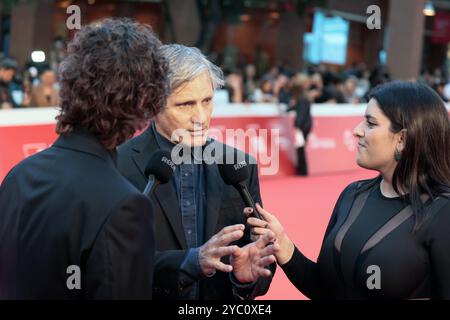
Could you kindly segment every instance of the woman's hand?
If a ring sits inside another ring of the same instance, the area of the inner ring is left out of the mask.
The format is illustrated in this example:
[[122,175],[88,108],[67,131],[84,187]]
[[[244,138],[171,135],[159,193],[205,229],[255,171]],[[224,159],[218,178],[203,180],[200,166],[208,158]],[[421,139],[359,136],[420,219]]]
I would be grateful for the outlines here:
[[[275,234],[276,242],[279,244],[280,248],[275,254],[275,256],[279,265],[282,265],[288,262],[292,257],[294,250],[294,245],[285,232],[284,228],[277,218],[273,215],[264,209],[258,204],[256,204],[256,208],[261,215],[264,220],[261,220],[254,217],[247,218],[247,223],[252,227],[251,231],[252,239],[255,240],[266,233],[269,229]],[[251,214],[254,210],[251,208],[245,208],[244,211],[247,214]]]

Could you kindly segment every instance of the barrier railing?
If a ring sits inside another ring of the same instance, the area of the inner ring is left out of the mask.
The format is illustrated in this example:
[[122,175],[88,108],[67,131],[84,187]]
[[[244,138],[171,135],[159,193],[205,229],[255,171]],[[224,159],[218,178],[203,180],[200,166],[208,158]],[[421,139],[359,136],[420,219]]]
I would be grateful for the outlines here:
[[[285,105],[271,104],[232,104],[216,103],[210,129],[211,136],[248,152],[258,160],[261,177],[293,175],[296,158],[294,143],[293,113],[285,113]],[[363,118],[366,105],[362,104],[358,105],[314,104],[311,109],[311,113],[313,117],[313,128],[306,145],[307,155],[310,175],[356,170],[358,168],[355,162],[357,143],[352,134],[353,129]],[[57,137],[54,130],[55,118],[58,112],[56,108],[28,108],[26,109],[0,110],[0,181],[13,166],[23,159],[50,146]]]

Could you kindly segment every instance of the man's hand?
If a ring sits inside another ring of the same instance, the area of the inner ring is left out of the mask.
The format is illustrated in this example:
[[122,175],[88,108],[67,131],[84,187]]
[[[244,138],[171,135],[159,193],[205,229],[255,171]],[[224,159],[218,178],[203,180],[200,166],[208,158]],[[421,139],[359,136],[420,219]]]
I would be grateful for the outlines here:
[[229,244],[239,239],[243,236],[245,227],[241,223],[236,225],[228,226],[224,228],[210,239],[206,243],[200,247],[199,254],[199,261],[203,274],[207,276],[212,276],[218,270],[224,272],[231,272],[234,268],[230,265],[224,264],[221,260],[222,257],[234,254],[239,248],[239,247],[235,245],[229,246]]
[[279,249],[279,245],[272,243],[276,240],[275,235],[271,230],[265,230],[268,231],[255,242],[248,244],[242,248],[238,248],[230,257],[230,261],[233,268],[234,275],[239,282],[245,283],[254,282],[260,277],[269,277],[271,274],[270,270],[266,269],[265,267],[277,261],[274,255]]

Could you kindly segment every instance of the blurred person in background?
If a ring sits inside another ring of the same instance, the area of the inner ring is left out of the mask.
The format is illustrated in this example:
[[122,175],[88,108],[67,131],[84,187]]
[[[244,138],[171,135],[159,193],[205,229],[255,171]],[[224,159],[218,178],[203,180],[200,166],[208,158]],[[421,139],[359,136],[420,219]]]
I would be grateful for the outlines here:
[[273,94],[276,99],[275,103],[276,102],[287,104],[288,104],[290,99],[289,84],[289,78],[286,74],[280,73],[277,78],[273,86]]
[[312,100],[313,102],[318,103],[322,103],[327,101],[331,98],[330,97],[324,93],[324,85],[323,81],[322,76],[321,74],[316,72],[312,74],[310,78],[311,82],[309,90],[308,95]]
[[254,93],[255,101],[257,103],[270,103],[277,102],[277,99],[275,95],[274,97],[273,90],[273,86],[271,81],[267,79],[263,80],[260,85],[259,88],[256,89]]
[[293,75],[289,81],[289,90],[294,84],[299,83],[297,84],[302,84],[302,88],[304,93],[303,95],[312,103],[314,101],[314,97],[312,94],[310,97],[311,91],[310,92],[311,82],[311,78],[305,73],[300,72]]
[[443,93],[447,100],[450,100],[450,70],[449,68],[448,73],[447,81],[445,81],[445,84]]
[[355,90],[355,94],[358,99],[359,99],[360,103],[364,102],[368,102],[365,99],[365,94],[369,91],[370,85],[369,79],[370,75],[370,71],[367,69],[363,69],[361,73],[363,73],[361,77],[357,79],[357,82]]
[[56,77],[55,72],[49,69],[45,69],[41,74],[40,79],[40,83],[32,88],[30,106],[33,107],[52,107],[58,106],[59,102],[59,92],[56,86]]
[[356,92],[357,78],[353,76],[350,76],[345,80],[342,88],[343,102],[345,103],[356,104],[360,102],[359,98],[357,97]]
[[225,85],[229,95],[229,102],[232,103],[239,103],[243,102],[244,95],[243,78],[240,70],[236,69],[235,69],[226,77],[225,81]]
[[265,50],[260,46],[257,45],[255,49],[255,59],[256,75],[258,79],[261,79],[264,74],[266,74],[270,68],[270,61],[269,63],[270,58],[269,55],[266,50]]
[[314,103],[327,103],[329,104],[344,103],[343,88],[343,84],[341,79],[337,75],[333,73],[329,73],[329,79],[327,84],[325,86],[322,79],[322,75],[319,73],[312,74],[310,91],[307,96],[314,98]]
[[446,84],[445,81],[439,80],[432,85],[432,87],[438,94],[444,102],[448,102],[450,100],[446,97],[445,92],[445,88]]
[[267,73],[262,76],[262,81],[268,80],[271,84],[271,86],[273,86],[280,73],[280,68],[276,65],[275,65],[271,67]]
[[13,60],[9,58],[3,58],[0,62],[0,109],[11,109],[17,107],[18,105],[14,100],[13,96],[12,83],[14,77],[17,69],[17,63]]
[[343,80],[336,74],[332,74],[331,79],[328,85],[325,86],[324,91],[324,95],[328,97],[328,100],[324,102],[326,103],[330,103],[335,104],[346,103],[344,96],[344,90],[345,92],[344,84]]
[[307,139],[312,127],[312,120],[310,108],[311,108],[311,103],[305,93],[305,83],[301,82],[301,78],[297,78],[299,79],[291,84],[290,91],[291,98],[287,112],[292,110],[296,112],[296,116],[294,121],[294,125],[296,129],[295,134],[295,146],[297,153],[297,161],[296,174],[300,176],[307,176],[308,170],[307,161],[305,151]]
[[244,79],[244,102],[254,102],[255,100],[254,93],[257,88],[257,82],[255,78],[256,76],[256,68],[253,64],[249,64],[245,66]]
[[371,72],[369,76],[370,87],[369,90],[374,88],[380,84],[382,84],[391,81],[391,77],[389,72],[385,66],[376,66]]
[[320,74],[323,81],[323,86],[325,87],[329,85],[333,79],[334,75],[335,76],[333,71],[331,70],[330,69],[328,65],[324,63],[319,63],[319,64],[316,68],[316,72]]

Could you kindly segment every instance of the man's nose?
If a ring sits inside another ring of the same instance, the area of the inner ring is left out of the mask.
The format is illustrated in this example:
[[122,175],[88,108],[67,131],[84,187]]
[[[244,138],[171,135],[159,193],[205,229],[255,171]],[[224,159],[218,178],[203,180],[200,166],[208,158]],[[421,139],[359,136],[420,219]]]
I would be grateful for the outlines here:
[[202,126],[207,120],[207,113],[206,111],[201,104],[197,104],[195,108],[194,112],[191,118],[192,122],[195,124]]

